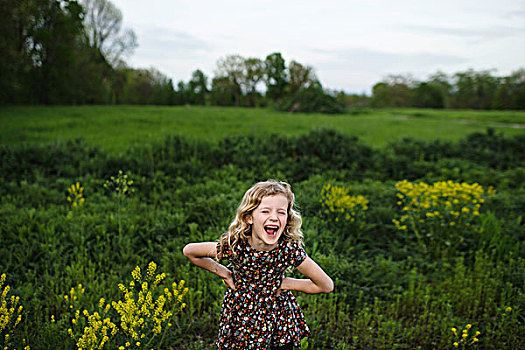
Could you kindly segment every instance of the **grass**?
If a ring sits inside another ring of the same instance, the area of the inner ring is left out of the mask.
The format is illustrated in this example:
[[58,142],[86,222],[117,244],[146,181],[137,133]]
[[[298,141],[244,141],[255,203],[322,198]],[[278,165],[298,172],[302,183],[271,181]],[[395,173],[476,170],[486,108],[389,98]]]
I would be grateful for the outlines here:
[[525,112],[521,111],[485,111],[463,110],[451,110],[423,109],[412,108],[408,109],[397,109],[387,110],[394,115],[402,115],[410,117],[440,119],[444,119],[467,122],[486,123],[496,126],[503,126],[497,124],[521,124],[521,127],[525,127]]
[[[455,140],[477,131],[485,131],[487,127],[493,127],[509,136],[525,132],[525,129],[513,128],[502,123],[525,124],[525,112],[507,111],[461,111],[414,109],[399,109],[369,110],[356,114],[335,115],[309,114],[290,114],[267,109],[213,107],[127,106],[16,106],[0,109],[0,144],[37,143],[44,143],[82,138],[92,145],[101,147],[111,152],[123,152],[132,145],[163,140],[167,135],[180,134],[214,142],[231,135],[255,134],[280,134],[295,135],[304,134],[313,129],[324,128],[334,129],[346,134],[355,135],[370,146],[382,146],[390,142],[406,137],[425,139]],[[457,119],[467,119],[467,123]]]

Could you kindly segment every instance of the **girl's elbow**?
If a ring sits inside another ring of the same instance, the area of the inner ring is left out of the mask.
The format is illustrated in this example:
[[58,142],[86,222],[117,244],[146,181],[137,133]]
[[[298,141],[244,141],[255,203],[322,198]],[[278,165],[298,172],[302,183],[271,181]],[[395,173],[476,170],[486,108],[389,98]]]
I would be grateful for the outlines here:
[[186,258],[190,258],[192,257],[191,250],[191,244],[192,243],[188,244],[183,248],[183,252],[184,256],[188,257]]
[[323,293],[330,293],[332,292],[334,288],[334,284],[332,280],[330,279],[329,281],[323,289]]

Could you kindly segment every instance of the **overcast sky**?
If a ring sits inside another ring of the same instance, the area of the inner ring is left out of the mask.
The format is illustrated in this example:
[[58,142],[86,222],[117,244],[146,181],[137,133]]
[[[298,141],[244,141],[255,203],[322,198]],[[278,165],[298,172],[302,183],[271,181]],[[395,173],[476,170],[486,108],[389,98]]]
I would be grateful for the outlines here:
[[349,93],[370,93],[373,85],[389,74],[410,74],[417,79],[427,79],[430,74],[440,71],[450,74],[472,68],[476,70],[495,69],[494,75],[502,76],[525,66],[525,1],[515,0],[315,0],[112,0],[123,13],[125,26],[134,30],[137,35],[139,46],[127,61],[134,68],[155,67],[176,82],[189,80],[193,71],[200,68],[210,79],[214,76],[217,60],[231,54],[264,59],[269,53],[280,52],[288,64],[292,60],[313,66],[324,88],[343,90]]

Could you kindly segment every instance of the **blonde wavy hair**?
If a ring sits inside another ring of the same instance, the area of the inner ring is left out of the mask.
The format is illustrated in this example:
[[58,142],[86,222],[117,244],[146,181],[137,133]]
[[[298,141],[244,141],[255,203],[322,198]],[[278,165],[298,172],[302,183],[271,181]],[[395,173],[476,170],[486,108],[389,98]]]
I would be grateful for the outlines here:
[[246,241],[251,234],[252,229],[251,225],[247,223],[247,217],[257,208],[264,197],[282,194],[288,199],[288,206],[287,211],[288,215],[287,222],[282,235],[280,239],[287,241],[296,241],[303,245],[303,234],[301,230],[302,220],[299,212],[294,209],[295,196],[291,189],[291,186],[285,182],[271,179],[267,181],[257,183],[246,191],[240,204],[237,209],[236,216],[226,232],[219,237],[220,247],[217,256],[218,260],[222,259],[228,247],[235,257],[235,249],[240,240]]

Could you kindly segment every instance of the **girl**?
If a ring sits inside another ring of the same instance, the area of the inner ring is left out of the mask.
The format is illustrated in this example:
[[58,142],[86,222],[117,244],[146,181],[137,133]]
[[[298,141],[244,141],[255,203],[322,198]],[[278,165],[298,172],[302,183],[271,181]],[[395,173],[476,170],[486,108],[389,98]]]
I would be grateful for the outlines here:
[[[216,342],[218,349],[255,349],[259,350],[274,349],[291,349],[300,346],[300,340],[310,334],[303,315],[291,290],[314,294],[331,292],[333,288],[332,280],[306,253],[302,246],[301,218],[298,212],[294,210],[294,196],[289,184],[272,180],[257,183],[245,193],[234,220],[218,242],[191,243],[185,246],[183,252],[194,264],[219,276],[228,288],[224,295],[219,322],[219,334]],[[295,267],[309,279],[295,279],[283,276],[288,267]],[[230,259],[232,270],[218,262],[224,258]]]

